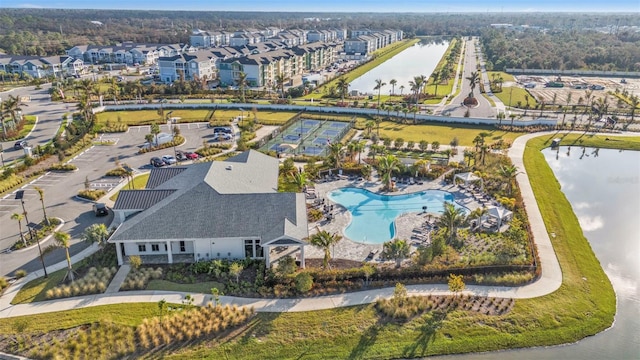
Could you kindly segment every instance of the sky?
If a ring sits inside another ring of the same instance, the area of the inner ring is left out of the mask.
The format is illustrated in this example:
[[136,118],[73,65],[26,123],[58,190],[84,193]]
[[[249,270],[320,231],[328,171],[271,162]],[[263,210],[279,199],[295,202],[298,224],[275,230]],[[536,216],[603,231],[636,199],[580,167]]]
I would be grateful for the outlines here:
[[500,0],[485,1],[481,0],[366,0],[322,0],[318,1],[282,0],[193,0],[182,3],[174,0],[119,0],[88,2],[84,0],[27,0],[23,1],[0,0],[0,7],[34,8],[107,9],[171,10],[241,11],[276,11],[299,12],[635,12],[640,12],[640,0]]

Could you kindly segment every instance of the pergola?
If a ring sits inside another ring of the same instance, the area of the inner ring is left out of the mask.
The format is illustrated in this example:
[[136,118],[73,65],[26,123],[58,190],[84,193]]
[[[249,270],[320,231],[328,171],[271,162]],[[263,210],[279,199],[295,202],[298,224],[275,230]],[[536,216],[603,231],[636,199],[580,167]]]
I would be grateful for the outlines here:
[[496,219],[498,223],[498,228],[500,228],[502,224],[503,221],[507,221],[511,220],[513,213],[509,210],[502,207],[492,207],[488,208],[488,216]]
[[303,241],[288,237],[282,237],[261,245],[264,249],[265,260],[267,269],[271,267],[271,260],[270,258],[271,248],[276,247],[282,247],[299,246],[301,254],[300,255],[300,267],[305,269],[305,264],[304,247],[309,244]]
[[454,179],[458,179],[462,180],[465,184],[466,185],[471,182],[481,181],[482,179],[476,175],[471,172],[467,172],[463,173],[455,174]]

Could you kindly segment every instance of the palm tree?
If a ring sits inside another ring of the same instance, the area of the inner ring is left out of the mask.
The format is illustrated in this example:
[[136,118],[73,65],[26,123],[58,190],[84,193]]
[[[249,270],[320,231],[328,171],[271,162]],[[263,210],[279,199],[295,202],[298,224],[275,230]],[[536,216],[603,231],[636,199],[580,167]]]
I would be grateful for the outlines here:
[[65,249],[68,268],[68,270],[63,281],[69,279],[72,283],[74,280],[74,273],[72,267],[70,255],[69,253],[70,241],[71,236],[67,232],[54,232],[54,238],[58,247],[62,247]]
[[628,128],[629,125],[633,123],[635,114],[635,111],[638,106],[639,102],[640,104],[639,97],[636,95],[634,95],[630,97],[631,104],[631,108],[630,119],[629,123],[625,124],[625,128],[624,129]]
[[356,141],[356,143],[354,147],[354,149],[358,155],[358,164],[361,164],[361,153],[364,151],[366,144],[364,141]]
[[46,225],[50,225],[50,223],[48,217],[47,218],[44,202],[44,190],[41,188],[37,186],[34,186],[34,189],[38,192],[39,196],[39,199],[41,202],[43,214]]
[[374,90],[378,90],[378,103],[377,107],[378,111],[380,110],[381,92],[382,87],[386,85],[387,84],[383,82],[382,79],[376,79],[375,81],[376,85],[374,88]]
[[86,228],[82,236],[82,240],[91,244],[96,243],[103,247],[106,243],[106,240],[109,234],[109,232],[105,224],[100,223],[96,223]]
[[331,254],[330,250],[331,246],[339,242],[343,238],[337,234],[332,234],[326,231],[322,230],[313,235],[309,239],[311,244],[318,247],[322,248],[324,250],[323,267],[325,270],[328,266],[329,262],[331,258]]
[[499,170],[499,175],[503,177],[507,182],[507,188],[509,197],[510,196],[512,195],[513,185],[514,182],[517,174],[518,174],[518,170],[516,166],[514,165],[509,165],[507,166],[500,166]]
[[440,82],[442,79],[442,75],[441,71],[434,71],[431,76],[432,79],[435,86],[435,89],[434,96],[438,97],[437,96],[437,92],[438,86]]
[[381,178],[385,188],[389,191],[393,190],[392,183],[392,173],[399,170],[400,161],[393,155],[389,154],[380,158],[378,161],[378,170],[381,174]]
[[464,211],[460,208],[456,208],[453,203],[445,202],[444,205],[444,210],[438,222],[438,225],[445,230],[448,236],[448,244],[452,244],[456,238],[457,232],[458,227],[464,223],[465,219]]
[[403,92],[403,91],[405,88],[405,86],[404,85],[400,85],[399,90],[400,88],[400,96],[402,96]]
[[365,124],[365,128],[367,132],[367,136],[368,134],[370,137],[373,128],[376,124],[375,121],[371,120],[368,120]]
[[421,93],[423,92],[423,88],[426,83],[426,76],[422,75],[418,75],[420,76],[415,76],[413,80],[409,82],[411,89],[414,93],[415,99],[415,107],[416,111],[414,113],[414,125],[416,122],[416,117],[418,106],[418,102],[420,98]]
[[410,247],[406,240],[399,239],[395,239],[395,240],[383,243],[383,251],[381,255],[384,259],[388,259],[396,261],[396,268],[400,267],[403,260],[409,257],[410,253]]
[[309,181],[306,173],[302,172],[296,172],[290,174],[290,182],[294,184],[295,184],[296,188],[297,188],[297,192],[301,192],[308,183]]
[[474,90],[477,84],[479,83],[480,79],[479,73],[476,71],[472,71],[474,72],[471,72],[470,76],[466,77],[467,80],[469,80],[469,84],[471,89],[470,97],[473,97],[474,95]]
[[337,84],[338,90],[341,96],[341,102],[345,102],[344,101],[345,96],[348,94],[348,89],[350,85],[346,77],[342,77],[338,79]]
[[391,79],[389,83],[392,87],[392,95],[395,95],[395,87],[397,83],[397,80],[395,79]]
[[22,230],[21,226],[21,222],[24,218],[24,215],[19,213],[14,213],[11,215],[11,219],[13,220],[17,220],[18,222],[19,227],[20,237],[23,243],[24,247],[27,247],[27,243]]
[[342,143],[338,142],[334,142],[329,145],[329,157],[334,160],[334,164],[336,168],[340,168],[341,166],[341,162],[344,150]]
[[500,111],[497,115],[498,121],[499,119],[499,125],[498,125],[500,128],[502,120],[504,120],[506,116],[504,112],[502,111]]
[[4,101],[4,114],[8,115],[12,118],[13,122],[13,126],[14,128],[21,119],[18,119],[18,113],[22,111],[21,105],[22,105],[20,98],[17,96],[9,95],[6,101]]
[[115,103],[117,104],[119,92],[120,92],[119,87],[119,85],[116,79],[112,77],[110,81],[109,94],[113,96],[114,102]]
[[346,144],[347,149],[347,153],[349,158],[349,161],[353,162],[357,151],[356,149],[358,145],[358,141],[357,140],[353,140]]
[[240,72],[236,81],[237,85],[240,89],[241,93],[241,102],[245,103],[245,89],[248,84],[247,78],[247,74],[243,72]]
[[284,100],[284,85],[287,80],[284,74],[285,73],[278,73],[275,78],[276,84],[276,85],[280,91],[281,95],[281,96]]

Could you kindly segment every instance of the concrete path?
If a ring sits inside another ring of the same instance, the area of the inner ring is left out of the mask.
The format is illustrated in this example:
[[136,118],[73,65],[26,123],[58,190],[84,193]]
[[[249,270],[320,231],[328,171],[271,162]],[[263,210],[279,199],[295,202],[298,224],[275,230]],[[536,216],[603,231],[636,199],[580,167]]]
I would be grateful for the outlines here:
[[104,294],[111,294],[118,293],[122,284],[131,270],[131,266],[128,264],[123,264],[119,269],[115,276],[113,278],[106,290]]
[[[559,288],[562,282],[562,272],[543,221],[523,164],[523,155],[526,143],[531,138],[556,134],[556,131],[523,135],[515,140],[509,152],[509,157],[521,172],[517,178],[530,221],[535,243],[538,249],[542,268],[542,276],[532,284],[518,287],[480,286],[468,286],[463,293],[492,297],[503,297],[520,299],[543,296],[553,292]],[[174,303],[181,303],[187,293],[163,291],[133,291],[94,295],[10,306],[10,302],[24,284],[43,275],[36,272],[12,284],[0,299],[0,318],[4,318],[75,309],[92,306],[141,302],[156,302],[163,300]],[[260,312],[293,312],[319,310],[372,303],[378,299],[392,297],[394,288],[382,288],[349,293],[309,298],[281,299],[261,299],[221,296],[221,304],[232,304],[240,306],[251,306]],[[450,294],[447,284],[407,285],[408,294],[413,295],[441,295]],[[192,294],[195,305],[202,305],[212,300],[211,295],[199,294]],[[99,249],[94,245],[71,259],[74,263]],[[62,262],[47,268],[51,272],[65,267],[66,263]],[[637,136],[637,134],[605,134],[609,136]]]

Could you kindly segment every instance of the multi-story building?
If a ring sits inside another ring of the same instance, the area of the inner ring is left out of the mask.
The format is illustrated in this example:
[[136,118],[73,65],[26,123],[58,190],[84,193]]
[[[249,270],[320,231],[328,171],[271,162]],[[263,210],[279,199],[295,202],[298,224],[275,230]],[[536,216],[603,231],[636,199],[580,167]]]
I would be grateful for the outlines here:
[[374,31],[367,29],[361,29],[357,30],[352,30],[351,33],[352,37],[344,41],[344,50],[343,57],[347,59],[353,59],[357,60],[361,59],[365,59],[369,57],[371,53],[378,49],[382,48],[403,39],[403,32],[400,30],[392,30]]
[[73,76],[83,73],[85,68],[83,61],[69,56],[52,56],[48,57],[28,56],[0,55],[0,70],[8,74],[18,74],[21,76],[28,76],[34,78],[42,78],[50,76],[54,76],[59,78],[67,76]]
[[158,58],[159,75],[162,81],[168,83],[180,80],[214,79],[216,75],[215,59],[210,51],[202,50],[193,52],[184,53],[166,57],[162,57]]

